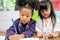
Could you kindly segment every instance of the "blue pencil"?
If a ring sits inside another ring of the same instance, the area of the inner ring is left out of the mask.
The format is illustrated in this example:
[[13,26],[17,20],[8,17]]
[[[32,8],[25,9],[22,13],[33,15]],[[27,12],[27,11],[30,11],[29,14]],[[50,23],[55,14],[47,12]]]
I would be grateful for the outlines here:
[[12,17],[12,21],[14,29],[16,33],[17,34],[18,34],[15,23],[14,22],[13,18]]

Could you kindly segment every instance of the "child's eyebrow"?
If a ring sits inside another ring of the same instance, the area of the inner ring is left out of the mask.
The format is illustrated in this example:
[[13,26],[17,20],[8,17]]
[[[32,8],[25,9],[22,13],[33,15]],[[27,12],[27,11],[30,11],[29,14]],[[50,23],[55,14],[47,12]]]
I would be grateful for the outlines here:
[[25,15],[29,15],[31,14],[27,14]]

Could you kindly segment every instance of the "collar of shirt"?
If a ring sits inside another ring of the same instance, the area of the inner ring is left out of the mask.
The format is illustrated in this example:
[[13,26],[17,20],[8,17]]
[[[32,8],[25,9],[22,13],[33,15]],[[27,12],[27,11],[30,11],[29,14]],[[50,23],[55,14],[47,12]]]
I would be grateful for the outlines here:
[[[18,25],[18,28],[21,33],[21,29],[20,28],[24,26],[21,24],[21,20]],[[28,22],[25,28],[26,28],[27,31],[29,28],[28,24],[29,26],[29,22]]]
[[43,26],[42,24],[43,28],[44,29],[42,29],[44,33],[48,32],[52,32],[52,23],[51,18],[48,18],[48,21],[45,25],[45,20],[43,20]]
[[43,18],[43,24],[44,26],[42,27],[48,27],[49,23],[50,25],[51,19],[51,18],[46,19],[48,20],[47,24]]

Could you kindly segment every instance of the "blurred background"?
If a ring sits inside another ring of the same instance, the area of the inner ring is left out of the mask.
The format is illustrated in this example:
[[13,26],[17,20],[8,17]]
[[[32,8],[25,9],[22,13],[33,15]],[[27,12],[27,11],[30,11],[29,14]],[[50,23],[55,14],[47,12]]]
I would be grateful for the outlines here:
[[0,11],[8,10],[6,11],[10,10],[13,10],[15,5],[15,1],[17,0],[0,0]]
[[[15,4],[16,0],[0,0],[0,11],[8,10],[6,11],[10,10],[14,10],[15,6]],[[60,10],[60,0],[51,0],[51,1],[53,4],[55,10],[58,11]]]

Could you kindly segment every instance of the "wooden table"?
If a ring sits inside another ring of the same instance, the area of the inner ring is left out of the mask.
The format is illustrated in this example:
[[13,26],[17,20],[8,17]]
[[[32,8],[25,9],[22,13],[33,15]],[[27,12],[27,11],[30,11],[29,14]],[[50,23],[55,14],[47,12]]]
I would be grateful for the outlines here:
[[51,40],[60,40],[60,35],[59,37],[48,39]]
[[[50,40],[60,40],[60,35],[59,37],[47,39]],[[39,38],[37,36],[33,36],[30,38]]]
[[[47,39],[50,40],[60,40],[60,35],[59,37]],[[4,36],[6,33],[7,32],[1,31],[0,30],[0,35]],[[30,38],[39,38],[37,36],[33,36]]]
[[5,36],[6,32],[4,31],[0,31],[0,34],[1,36]]

